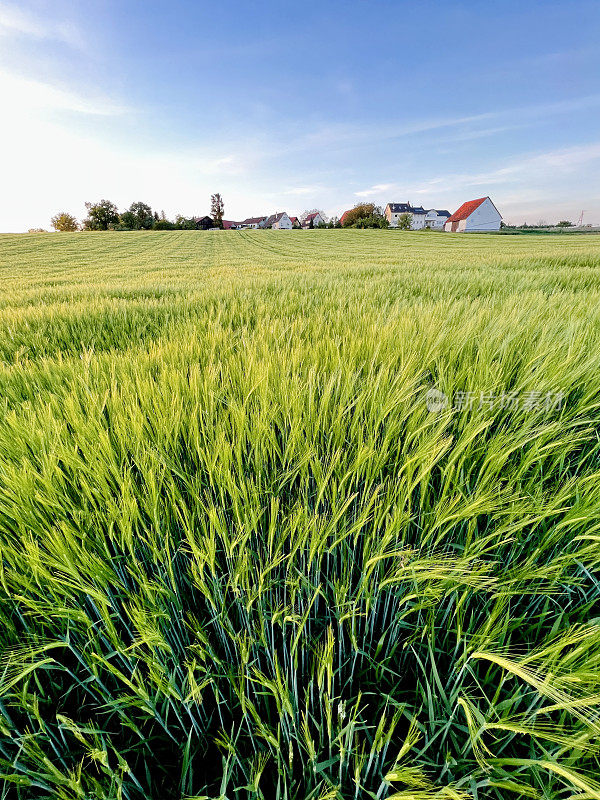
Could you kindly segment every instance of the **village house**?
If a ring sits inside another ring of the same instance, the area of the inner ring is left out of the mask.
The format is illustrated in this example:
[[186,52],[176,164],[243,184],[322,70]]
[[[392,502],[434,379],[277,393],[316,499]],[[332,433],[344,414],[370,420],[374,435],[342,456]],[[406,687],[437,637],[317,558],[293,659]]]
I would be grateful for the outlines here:
[[443,230],[445,223],[450,216],[450,212],[446,210],[429,209],[426,214],[424,227],[430,228],[436,230]]
[[418,230],[424,228],[427,212],[423,207],[414,207],[408,202],[406,203],[387,203],[384,214],[388,222],[390,227],[397,227],[400,216],[404,214],[410,214],[412,218],[411,221],[411,230]]
[[475,232],[498,231],[500,228],[502,217],[489,197],[485,197],[466,202],[446,220],[444,227],[444,231],[459,232]]
[[308,214],[302,223],[302,228],[307,229],[312,227],[314,228],[318,227],[319,224],[323,224],[325,221],[322,217],[320,213],[314,212],[315,213]]
[[239,223],[239,227],[243,229],[246,228],[251,228],[255,229],[261,227],[266,219],[265,215],[260,217],[248,218]]
[[286,212],[280,212],[271,215],[265,219],[261,227],[284,230],[290,230],[292,227],[292,221]]

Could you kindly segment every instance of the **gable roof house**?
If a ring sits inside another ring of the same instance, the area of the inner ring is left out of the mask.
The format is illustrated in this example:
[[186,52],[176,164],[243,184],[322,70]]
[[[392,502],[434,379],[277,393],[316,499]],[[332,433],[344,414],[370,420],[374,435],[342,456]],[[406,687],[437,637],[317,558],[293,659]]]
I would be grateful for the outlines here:
[[264,216],[260,216],[258,217],[248,218],[239,223],[239,228],[251,228],[255,229],[261,227],[264,222],[267,218]]
[[399,218],[402,214],[409,213],[412,217],[411,226],[411,230],[417,230],[425,227],[425,220],[427,212],[422,206],[418,207],[414,207],[408,202],[406,203],[387,203],[384,214],[389,223],[390,227],[397,227]]
[[444,231],[459,232],[474,232],[499,231],[502,217],[489,197],[484,197],[474,200],[465,202],[446,221],[444,227]]
[[300,227],[300,223],[298,217],[296,216],[291,216],[290,219],[292,223],[292,227],[295,228],[296,228]]
[[194,217],[192,218],[194,222],[196,229],[207,230],[215,227],[214,221],[211,217],[207,216],[201,217]]
[[[308,214],[302,223],[302,228],[307,229],[312,227],[316,228],[320,224],[325,222],[325,221],[320,214],[321,213],[316,212]],[[312,226],[310,225],[312,221]]]
[[286,212],[279,212],[269,216],[262,225],[262,227],[267,228],[286,230],[290,230],[292,227],[292,221]]
[[344,223],[348,215],[350,214],[351,210],[346,210],[341,216],[339,221],[341,226],[343,227],[344,225]]

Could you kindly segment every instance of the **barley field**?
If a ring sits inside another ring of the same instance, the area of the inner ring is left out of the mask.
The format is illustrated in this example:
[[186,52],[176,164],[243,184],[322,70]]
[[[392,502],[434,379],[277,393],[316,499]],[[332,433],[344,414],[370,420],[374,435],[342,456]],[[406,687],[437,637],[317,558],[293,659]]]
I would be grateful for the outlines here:
[[600,799],[600,236],[499,236],[345,230],[293,232],[151,232],[0,235],[0,800],[185,800],[447,800]]

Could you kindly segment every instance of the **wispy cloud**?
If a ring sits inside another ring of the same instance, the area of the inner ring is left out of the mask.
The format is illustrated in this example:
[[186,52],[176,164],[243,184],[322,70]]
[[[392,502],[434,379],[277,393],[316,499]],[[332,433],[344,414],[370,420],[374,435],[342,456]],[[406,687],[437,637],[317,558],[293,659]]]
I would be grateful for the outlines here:
[[108,116],[122,114],[130,109],[113,101],[109,98],[80,93],[64,87],[26,78],[4,71],[0,71],[0,95],[3,103],[5,118],[10,125],[11,116],[16,113],[29,115],[42,111],[74,112],[93,115]]
[[0,36],[24,36],[39,39],[54,39],[77,48],[83,46],[83,38],[78,28],[68,21],[64,20],[57,21],[49,14],[43,18],[30,13],[15,5],[0,2]]
[[471,192],[480,195],[495,191],[512,203],[511,198],[517,197],[547,202],[549,192],[558,179],[574,179],[593,164],[600,164],[600,141],[582,145],[540,152],[530,152],[486,172],[464,173],[449,172],[423,180],[391,184],[377,184],[354,193],[357,198],[370,198],[382,201],[394,195],[405,197],[418,197],[432,202],[445,195],[454,197]]
[[323,187],[319,185],[313,185],[311,186],[306,186],[294,187],[284,190],[282,194],[300,196],[314,194],[318,192],[323,191]]
[[385,184],[377,184],[367,189],[355,192],[356,197],[367,198],[377,196],[396,188],[397,188],[395,184],[391,183]]

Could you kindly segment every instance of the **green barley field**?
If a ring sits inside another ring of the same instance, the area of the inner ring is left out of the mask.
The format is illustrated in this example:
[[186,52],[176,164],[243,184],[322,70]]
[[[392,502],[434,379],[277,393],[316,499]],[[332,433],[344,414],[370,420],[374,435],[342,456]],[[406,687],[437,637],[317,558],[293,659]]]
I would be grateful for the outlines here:
[[0,235],[0,799],[117,800],[413,800],[600,799],[600,236],[498,236],[346,230],[294,232],[148,232]]

